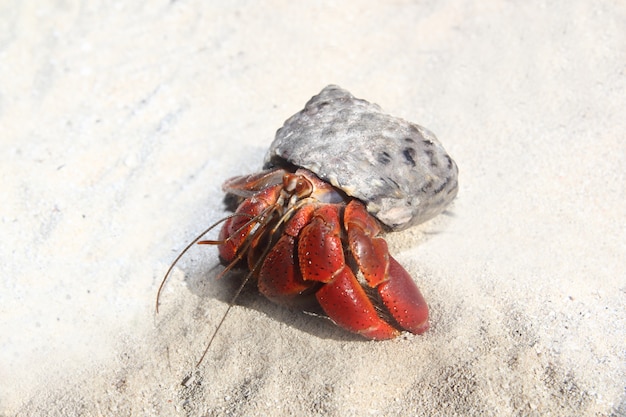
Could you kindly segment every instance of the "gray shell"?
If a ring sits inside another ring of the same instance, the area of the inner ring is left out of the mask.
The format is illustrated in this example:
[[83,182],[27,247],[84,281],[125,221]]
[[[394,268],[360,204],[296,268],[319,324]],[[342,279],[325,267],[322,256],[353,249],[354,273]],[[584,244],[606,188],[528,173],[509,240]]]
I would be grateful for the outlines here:
[[305,108],[287,120],[278,131],[265,158],[265,168],[284,165],[284,161],[309,170],[350,196],[360,199],[366,204],[367,210],[391,230],[400,230],[423,222],[442,212],[458,193],[458,168],[432,132],[420,126],[383,113],[378,105],[354,97],[349,92],[334,85],[329,85],[306,103]]

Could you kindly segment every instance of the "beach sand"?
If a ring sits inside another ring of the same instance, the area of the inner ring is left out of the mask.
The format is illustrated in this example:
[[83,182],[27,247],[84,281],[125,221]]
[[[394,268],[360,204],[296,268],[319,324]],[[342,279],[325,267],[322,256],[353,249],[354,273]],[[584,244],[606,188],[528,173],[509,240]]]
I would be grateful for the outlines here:
[[[622,1],[542,1],[346,2],[341,3],[156,1],[95,2],[47,1],[28,3],[8,0],[0,6],[0,178],[2,184],[0,265],[0,415],[95,416],[183,415],[194,416],[626,416],[626,116],[626,7]],[[200,367],[195,366],[238,285],[237,276],[214,280],[220,270],[215,247],[193,247],[175,268],[163,292],[159,315],[154,310],[157,287],[177,253],[203,229],[227,214],[220,185],[229,177],[257,171],[277,128],[326,85],[333,83],[435,133],[460,167],[459,196],[444,214],[416,228],[387,236],[391,252],[416,280],[431,308],[431,330],[420,336],[405,334],[392,341],[370,342],[342,331],[326,319],[273,305],[250,287],[239,296]]]

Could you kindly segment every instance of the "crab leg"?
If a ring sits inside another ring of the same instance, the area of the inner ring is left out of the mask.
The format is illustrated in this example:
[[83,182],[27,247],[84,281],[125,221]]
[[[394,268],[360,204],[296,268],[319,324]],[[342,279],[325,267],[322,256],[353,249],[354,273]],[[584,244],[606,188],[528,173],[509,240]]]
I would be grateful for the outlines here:
[[291,307],[306,307],[311,300],[301,295],[316,284],[304,281],[297,262],[296,238],[301,230],[309,221],[315,208],[312,204],[302,208],[288,221],[281,237],[268,253],[259,272],[258,281],[258,287],[260,292],[273,302]]
[[224,182],[222,189],[227,193],[233,194],[240,197],[250,197],[267,188],[282,183],[284,174],[287,172],[282,169],[273,169],[250,175],[239,176],[231,178]]
[[327,315],[341,327],[371,339],[389,339],[397,336],[399,332],[379,317],[374,306],[350,269],[345,262],[341,237],[341,228],[339,218],[339,207],[335,205],[324,205],[315,211],[311,220],[302,230],[299,237],[298,250],[299,267],[304,280],[313,281],[324,283],[316,293],[316,298]]
[[405,329],[413,333],[420,334],[428,330],[428,307],[417,286],[406,271],[388,252],[387,245],[383,238],[377,237],[381,230],[374,218],[369,215],[362,204],[354,200],[347,205],[344,214],[344,221],[348,234],[349,245],[352,253],[369,286],[378,290],[383,302],[396,321]]
[[239,206],[236,212],[245,215],[231,217],[225,222],[220,232],[219,239],[225,242],[218,247],[220,256],[224,261],[228,263],[234,260],[237,256],[240,249],[245,245],[254,229],[262,226],[263,219],[258,219],[263,213],[277,201],[281,191],[281,185],[277,184],[264,190],[245,200]]

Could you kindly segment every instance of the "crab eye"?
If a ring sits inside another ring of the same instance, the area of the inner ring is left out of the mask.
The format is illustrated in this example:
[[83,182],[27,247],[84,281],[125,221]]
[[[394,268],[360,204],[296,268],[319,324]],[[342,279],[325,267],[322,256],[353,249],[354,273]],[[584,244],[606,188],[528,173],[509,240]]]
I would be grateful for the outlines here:
[[300,198],[309,196],[313,190],[313,184],[304,177],[300,175],[288,173],[283,176],[283,190],[290,194],[295,195]]
[[309,180],[302,176],[297,176],[298,178],[296,184],[295,194],[299,197],[305,197],[310,195],[313,191],[313,186]]

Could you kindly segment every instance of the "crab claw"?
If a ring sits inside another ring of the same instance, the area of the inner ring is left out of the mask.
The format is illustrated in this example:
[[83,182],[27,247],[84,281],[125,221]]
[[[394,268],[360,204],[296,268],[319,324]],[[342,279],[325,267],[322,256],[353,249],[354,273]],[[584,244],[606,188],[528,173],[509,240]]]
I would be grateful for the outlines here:
[[350,269],[346,265],[334,275],[332,280],[320,288],[316,294],[317,299],[328,316],[341,327],[370,339],[379,340],[390,339],[398,336],[399,332],[379,317],[372,303]]
[[287,224],[281,237],[268,253],[258,274],[258,286],[261,293],[274,302],[292,307],[301,307],[310,306],[311,298],[317,301],[327,315],[336,323],[347,330],[358,333],[370,339],[389,339],[398,335],[398,331],[379,317],[374,306],[350,269],[345,263],[341,235],[338,205],[325,205],[320,208],[310,205],[300,209]]
[[324,283],[315,294],[319,303],[328,316],[341,327],[371,339],[388,339],[398,336],[398,331],[378,316],[376,309],[351,270],[345,263],[344,253],[341,237],[341,226],[339,218],[339,207],[335,205],[324,205],[315,211],[310,221],[302,230],[299,237],[298,250],[299,266],[304,280],[320,282]]
[[421,334],[428,330],[429,326],[428,319],[429,316],[428,307],[420,291],[406,270],[389,254],[388,280],[378,286],[378,290],[386,306],[400,326],[414,334]]
[[348,234],[349,246],[354,257],[369,286],[377,289],[385,306],[401,327],[415,334],[420,334],[428,330],[428,307],[418,288],[405,269],[389,254],[385,240],[377,236],[381,231],[380,227],[374,218],[368,214],[364,206],[356,200],[352,200],[346,207],[344,215],[344,221]]

